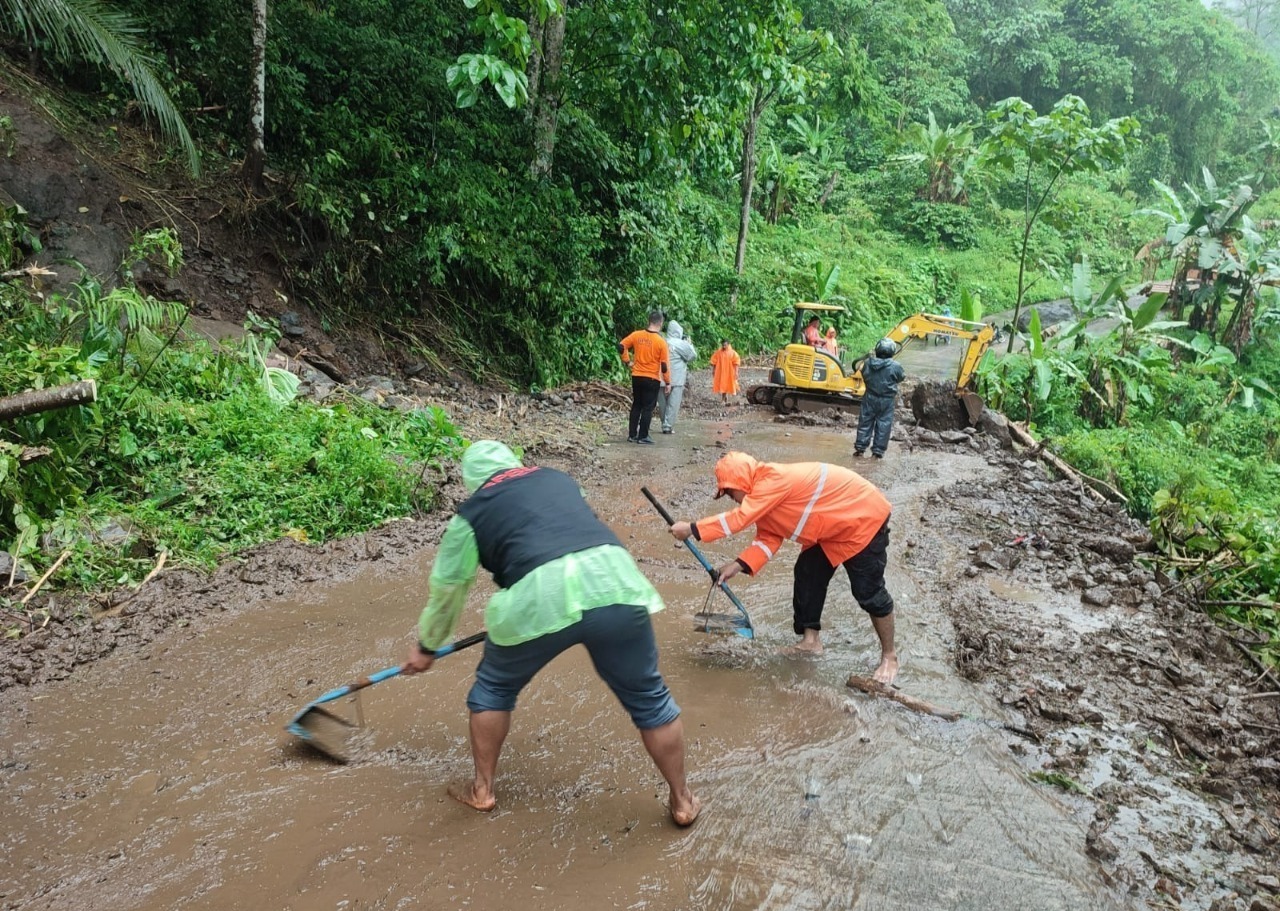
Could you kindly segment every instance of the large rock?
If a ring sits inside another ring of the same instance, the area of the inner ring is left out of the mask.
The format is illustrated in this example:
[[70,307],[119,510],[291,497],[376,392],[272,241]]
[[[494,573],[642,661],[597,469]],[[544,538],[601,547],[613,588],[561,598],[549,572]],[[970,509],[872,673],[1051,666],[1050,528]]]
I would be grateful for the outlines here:
[[911,407],[918,427],[934,431],[959,430],[967,426],[967,415],[962,404],[956,395],[955,383],[949,382],[936,382],[930,381],[917,384],[911,395]]
[[1019,314],[1018,327],[1020,331],[1025,331],[1029,328],[1032,310],[1039,312],[1042,330],[1075,317],[1075,312],[1070,299],[1059,299],[1027,307]]
[[1013,442],[1008,420],[1003,414],[984,409],[979,417],[976,426],[979,432],[990,436],[1001,449],[1012,450]]
[[1085,537],[1082,543],[1090,550],[1107,558],[1118,564],[1126,564],[1131,562],[1136,554],[1134,545],[1117,536],[1097,535]]

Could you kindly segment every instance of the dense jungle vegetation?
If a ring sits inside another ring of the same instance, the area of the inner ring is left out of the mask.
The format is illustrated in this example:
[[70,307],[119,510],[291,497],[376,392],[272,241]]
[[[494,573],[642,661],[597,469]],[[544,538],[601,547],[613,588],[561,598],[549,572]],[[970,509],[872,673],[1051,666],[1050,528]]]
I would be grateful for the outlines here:
[[[245,227],[286,232],[298,247],[290,280],[327,320],[384,320],[431,348],[430,324],[455,327],[449,356],[482,379],[546,388],[574,378],[619,376],[613,343],[655,305],[684,323],[704,352],[722,335],[749,353],[776,348],[795,300],[825,297],[849,307],[838,322],[843,342],[865,347],[904,314],[948,306],[973,317],[1069,296],[1079,318],[1048,339],[1034,313],[1008,355],[984,363],[983,394],[1149,518],[1167,559],[1230,619],[1279,633],[1280,560],[1278,443],[1280,218],[1280,71],[1270,50],[1280,0],[1233,0],[1217,11],[1195,0],[762,0],[451,2],[255,0],[265,31],[247,5],[145,0],[1,0],[11,61],[38,69],[101,121],[147,112],[173,142],[173,156],[156,167],[199,169],[201,181],[244,181],[253,193]],[[258,334],[239,352],[198,352],[163,344],[178,314],[123,284],[87,282],[73,299],[32,303],[6,286],[0,388],[16,390],[114,370],[122,378],[109,422],[93,409],[0,428],[1,537],[18,558],[47,564],[38,535],[98,516],[129,514],[166,548],[204,561],[272,534],[339,535],[413,507],[415,483],[387,454],[430,464],[461,445],[446,416],[399,418],[294,403],[262,362]],[[321,521],[328,460],[359,466],[378,497],[350,497],[339,522]],[[246,512],[210,534],[192,485],[242,499]],[[1,254],[12,267],[32,248],[19,211],[8,211]],[[1130,310],[1125,292],[1154,277],[1173,281],[1170,298]],[[135,253],[179,265],[180,237],[138,238]],[[94,566],[71,561],[80,582],[97,585],[147,564]],[[279,479],[301,467],[321,484],[285,497]],[[22,446],[51,445],[56,457],[21,463]],[[124,29],[129,42],[96,41],[93,28]],[[229,395],[221,384],[236,370],[255,380]],[[250,475],[254,458],[279,474]],[[1098,317],[1113,328],[1084,331]]]

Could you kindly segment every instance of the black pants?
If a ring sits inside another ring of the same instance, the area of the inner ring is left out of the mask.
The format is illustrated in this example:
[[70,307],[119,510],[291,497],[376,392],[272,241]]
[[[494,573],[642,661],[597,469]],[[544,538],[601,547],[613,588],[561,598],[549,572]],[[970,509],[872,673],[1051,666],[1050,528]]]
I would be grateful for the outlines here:
[[870,444],[873,455],[884,455],[890,440],[895,413],[896,396],[884,396],[868,394],[862,399],[855,441],[855,453],[862,454]]
[[[894,610],[894,603],[884,584],[884,574],[887,564],[887,548],[889,540],[889,521],[887,520],[863,550],[843,563],[850,581],[852,593],[861,608],[874,618],[888,616]],[[836,568],[828,560],[820,545],[814,545],[802,551],[794,567],[793,606],[793,629],[797,635],[803,635],[806,629],[821,630],[821,617],[829,585]]]
[[632,376],[633,400],[629,417],[628,438],[637,439],[649,437],[650,427],[653,412],[657,403],[661,385],[658,379]]

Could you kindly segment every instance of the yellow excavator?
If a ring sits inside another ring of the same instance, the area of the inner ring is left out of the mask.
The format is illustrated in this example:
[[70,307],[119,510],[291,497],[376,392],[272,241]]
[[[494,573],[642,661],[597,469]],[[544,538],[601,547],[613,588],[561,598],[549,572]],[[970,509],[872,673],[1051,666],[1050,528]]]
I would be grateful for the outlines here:
[[[810,318],[823,313],[843,312],[845,307],[821,303],[801,302],[794,305],[795,313],[791,342],[779,351],[767,383],[751,387],[746,393],[753,404],[771,405],[780,413],[829,408],[858,409],[865,391],[861,368],[864,358],[859,358],[847,372],[840,358],[829,353],[826,349],[804,343],[804,325]],[[911,341],[932,336],[962,339],[968,343],[961,359],[956,379],[957,391],[972,417],[981,412],[982,400],[968,388],[978,364],[994,338],[994,329],[987,324],[925,313],[918,313],[904,319],[884,336],[897,343],[900,352]]]

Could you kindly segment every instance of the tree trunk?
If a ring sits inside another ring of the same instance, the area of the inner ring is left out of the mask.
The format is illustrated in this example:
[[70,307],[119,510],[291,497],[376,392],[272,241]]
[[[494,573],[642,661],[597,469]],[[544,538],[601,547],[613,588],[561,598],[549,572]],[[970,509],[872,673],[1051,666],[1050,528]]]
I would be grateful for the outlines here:
[[755,100],[748,112],[748,116],[743,131],[740,186],[741,190],[740,221],[735,256],[734,268],[737,275],[743,275],[745,260],[745,253],[749,227],[756,171],[756,154],[755,150],[759,118],[763,108],[758,90]]
[[242,171],[242,178],[253,193],[260,194],[264,191],[263,176],[265,165],[265,60],[267,36],[267,0],[252,0],[253,16],[251,63],[250,108],[248,148]]
[[548,19],[543,30],[542,57],[540,68],[540,89],[534,115],[534,148],[530,171],[535,179],[549,176],[552,170],[561,88],[560,82],[568,4],[564,1],[561,13]]
[[1224,332],[1224,341],[1238,358],[1252,336],[1252,330],[1256,307],[1256,292],[1251,283],[1247,282],[1240,290],[1235,308]]
[[97,395],[95,380],[86,380],[70,384],[44,389],[27,391],[16,395],[0,398],[0,420],[9,420],[33,414],[95,402]]
[[818,202],[820,208],[824,206],[829,200],[837,184],[840,175],[840,171],[833,171],[828,179],[820,196]]
[[537,107],[540,91],[543,54],[542,48],[544,32],[544,22],[537,9],[532,9],[527,24],[531,47],[529,59],[526,68],[526,74],[528,85],[528,115],[530,119]]

